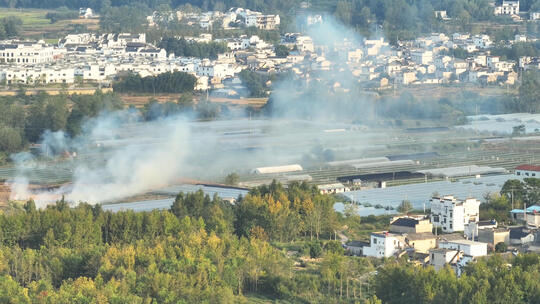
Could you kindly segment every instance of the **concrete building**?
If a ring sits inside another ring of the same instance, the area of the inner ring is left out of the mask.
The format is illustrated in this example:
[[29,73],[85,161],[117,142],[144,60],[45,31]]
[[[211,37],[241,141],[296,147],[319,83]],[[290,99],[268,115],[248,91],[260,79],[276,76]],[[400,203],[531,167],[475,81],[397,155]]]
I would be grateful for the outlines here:
[[465,228],[464,232],[467,239],[470,239],[475,240],[478,236],[480,230],[493,228],[497,228],[498,223],[494,220],[490,220],[488,221],[484,221],[472,222],[466,225],[465,224]]
[[432,51],[420,50],[414,50],[416,51],[411,51],[411,60],[418,64],[428,64],[432,62],[433,60],[433,53]]
[[441,227],[443,232],[450,233],[457,231],[465,231],[465,225],[470,223],[479,221],[479,211],[480,201],[473,198],[469,198],[465,200],[459,200],[453,196],[446,196],[444,197],[434,197],[430,200],[431,206],[431,216],[430,214],[431,221],[435,227]]
[[534,242],[534,235],[529,229],[522,227],[518,227],[516,228],[511,228],[510,231],[509,240],[511,245],[523,245],[528,244]]
[[525,209],[514,209],[510,211],[511,219],[521,224],[525,224],[530,227],[540,228],[540,205],[535,205],[529,207]]
[[330,184],[318,185],[317,187],[321,194],[333,194],[347,192],[351,190],[347,187],[346,187],[341,183],[332,183],[334,184]]
[[351,241],[345,244],[345,250],[350,254],[356,256],[362,256],[364,247],[369,246],[369,244],[365,242],[357,241]]
[[521,165],[515,168],[515,173],[517,176],[530,177],[540,177],[540,166],[530,165]]
[[404,238],[403,236],[387,232],[386,230],[381,232],[371,233],[370,240],[370,246],[364,247],[363,250],[363,255],[366,256],[380,258],[386,257],[390,257],[398,253],[404,246]]
[[447,264],[453,263],[458,260],[461,254],[458,250],[442,248],[437,248],[429,250],[429,265],[433,266],[436,271],[442,269]]
[[519,1],[502,0],[500,4],[495,6],[494,13],[496,15],[518,15],[519,13],[520,4]]
[[450,249],[454,250],[463,251],[465,255],[468,255],[474,257],[483,256],[487,255],[487,243],[478,242],[462,239],[464,240],[442,240],[438,243],[439,248]]
[[478,242],[488,243],[493,249],[498,243],[503,243],[510,244],[510,230],[506,228],[491,228],[479,230],[478,235]]
[[20,41],[12,40],[8,41],[0,42],[0,63],[29,64],[35,64],[53,62],[55,55],[59,55],[60,52],[56,53],[54,47],[51,45],[46,44],[42,41]]
[[389,231],[395,233],[405,233],[409,234],[426,233],[432,233],[433,226],[428,219],[417,219],[409,217],[401,217],[394,220],[390,225]]
[[436,248],[437,244],[436,237],[431,233],[417,233],[407,234],[405,237],[405,242],[406,246],[413,248],[415,252],[422,253],[428,253],[430,249]]

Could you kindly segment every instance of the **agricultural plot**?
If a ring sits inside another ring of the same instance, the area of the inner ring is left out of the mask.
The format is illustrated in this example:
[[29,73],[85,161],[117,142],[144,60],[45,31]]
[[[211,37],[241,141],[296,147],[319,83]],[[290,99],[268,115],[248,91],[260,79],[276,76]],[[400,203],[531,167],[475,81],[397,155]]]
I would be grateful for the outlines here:
[[17,17],[21,19],[23,23],[22,26],[21,37],[29,39],[42,39],[49,43],[55,43],[62,37],[77,27],[81,29],[94,30],[99,29],[99,20],[95,19],[84,19],[62,20],[52,24],[49,19],[45,18],[48,12],[54,12],[54,10],[30,9],[12,9],[2,8],[0,11],[0,18],[11,16]]

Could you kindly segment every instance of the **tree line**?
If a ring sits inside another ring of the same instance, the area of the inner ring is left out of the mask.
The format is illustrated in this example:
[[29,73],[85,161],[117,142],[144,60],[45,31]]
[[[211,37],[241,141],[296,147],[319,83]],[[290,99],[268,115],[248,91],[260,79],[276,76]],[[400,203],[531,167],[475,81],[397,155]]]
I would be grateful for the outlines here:
[[[122,211],[116,212],[104,211],[101,207],[82,203],[72,208],[62,200],[43,209],[37,209],[32,200],[22,205],[13,205],[0,214],[0,301],[23,303],[85,303],[93,301],[122,303],[196,303],[204,302],[235,303],[261,297],[296,302],[359,302],[366,292],[354,277],[373,271],[378,262],[362,258],[346,257],[340,243],[335,241],[324,241],[335,237],[336,226],[344,219],[332,209],[333,199],[322,195],[311,185],[296,183],[287,189],[275,182],[270,185],[256,188],[233,205],[215,196],[211,198],[201,191],[190,194],[179,193],[170,210],[144,212]],[[314,267],[312,271],[294,270],[292,259],[284,253],[288,250],[322,259],[300,268]]]
[[[446,29],[444,21],[436,18],[434,11],[444,9],[452,20],[450,24],[459,30],[466,31],[471,31],[474,22],[494,20],[493,9],[488,0],[479,0],[475,1],[461,0],[336,0],[329,1],[315,0],[309,2],[311,11],[328,13],[332,15],[344,24],[367,36],[382,30],[388,39],[394,44],[398,40],[412,39],[421,33],[442,31]],[[75,9],[81,7],[91,7],[101,13],[102,30],[111,31],[141,31],[146,23],[145,17],[154,10],[161,10],[182,7],[197,8],[204,11],[211,10],[223,11],[233,7],[243,7],[248,9],[281,15],[283,23],[280,27],[283,31],[295,31],[294,16],[304,11],[300,7],[301,0],[288,1],[270,0],[197,0],[193,1],[179,0],[168,0],[162,1],[147,0],[0,0],[0,6],[13,7],[55,8],[64,7]],[[540,6],[539,1],[531,0],[522,4],[523,11]]]
[[165,49],[169,53],[173,53],[177,56],[190,57],[204,58],[217,59],[218,55],[227,52],[228,49],[226,43],[222,42],[213,42],[203,43],[192,41],[187,41],[183,36],[180,39],[172,37],[164,37],[158,45],[158,47]]
[[193,92],[197,80],[195,76],[184,72],[168,72],[153,76],[142,77],[138,74],[130,73],[124,76],[121,76],[119,80],[113,85],[115,91],[121,93],[188,93]]
[[0,19],[0,39],[6,39],[16,37],[19,35],[21,28],[22,24],[22,20],[20,18],[12,16],[8,16]]
[[9,154],[20,151],[29,143],[37,143],[46,130],[55,131],[64,131],[73,136],[79,134],[82,125],[86,118],[93,117],[106,110],[115,110],[123,108],[123,102],[113,94],[109,93],[104,94],[99,91],[93,95],[68,95],[50,96],[44,93],[36,95],[22,95],[11,97],[0,97],[0,161],[5,162]]
[[480,259],[476,262],[468,264],[464,269],[464,273],[461,277],[457,277],[454,271],[449,266],[437,272],[431,267],[425,268],[403,263],[389,263],[378,269],[377,274],[373,279],[373,283],[376,295],[382,302],[391,304],[398,303],[539,303],[540,299],[540,272],[540,258],[538,254],[532,253],[528,254],[520,254],[516,257],[504,258],[498,255]]

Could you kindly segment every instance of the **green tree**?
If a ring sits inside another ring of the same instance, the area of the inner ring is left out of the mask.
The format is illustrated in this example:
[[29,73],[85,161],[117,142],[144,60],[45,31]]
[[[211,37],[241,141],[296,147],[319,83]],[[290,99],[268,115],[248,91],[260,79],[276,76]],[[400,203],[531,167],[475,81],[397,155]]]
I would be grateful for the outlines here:
[[233,173],[228,174],[225,179],[225,184],[228,185],[234,186],[238,185],[239,180],[239,176],[238,174],[233,172]]
[[408,200],[403,200],[397,208],[397,210],[398,212],[407,214],[408,213],[413,209],[411,202]]
[[23,140],[20,131],[7,126],[0,126],[0,151],[8,153],[18,152],[23,146]]
[[288,56],[289,54],[289,50],[286,46],[282,45],[276,45],[274,48],[276,56],[277,57],[284,58]]
[[506,243],[502,242],[500,242],[496,244],[495,249],[496,252],[503,253],[507,251],[507,247],[508,247]]

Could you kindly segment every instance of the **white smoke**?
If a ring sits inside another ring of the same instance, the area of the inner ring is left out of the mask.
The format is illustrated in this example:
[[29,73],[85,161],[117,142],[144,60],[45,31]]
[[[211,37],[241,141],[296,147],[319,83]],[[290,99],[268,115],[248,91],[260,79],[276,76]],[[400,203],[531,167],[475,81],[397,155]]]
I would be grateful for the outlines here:
[[[337,83],[343,88],[351,90],[355,88],[356,82],[350,74],[343,71],[347,56],[342,46],[361,47],[362,38],[346,27],[328,17],[323,24],[307,31],[319,47],[317,56],[332,62],[331,70],[306,74],[296,82],[284,81],[274,88],[274,113],[278,113],[277,117],[288,117],[283,121],[276,119],[271,122],[239,120],[233,121],[201,122],[193,129],[193,122],[184,117],[172,117],[150,122],[142,122],[140,113],[133,110],[105,113],[96,118],[89,119],[82,129],[81,135],[72,139],[62,132],[46,132],[42,137],[42,156],[53,161],[60,157],[73,168],[72,183],[55,190],[34,192],[28,189],[28,170],[40,166],[40,162],[28,157],[28,153],[15,156],[20,172],[11,182],[12,198],[22,200],[33,198],[38,206],[44,206],[63,197],[70,202],[104,203],[143,193],[171,183],[181,176],[206,177],[207,172],[216,172],[219,176],[240,168],[252,168],[256,165],[269,165],[286,164],[291,161],[298,162],[318,144],[322,135],[305,130],[314,127],[301,121],[312,119],[318,123],[326,120],[328,129],[335,128],[336,122],[345,123],[358,119],[365,120],[369,115],[369,104],[372,100],[353,91],[317,96],[318,104],[308,95],[298,94],[298,91],[317,94],[309,91],[317,85],[305,85],[314,79],[324,85],[319,88],[323,91]],[[309,146],[300,144],[305,136],[313,136]],[[240,135],[226,134],[229,129],[240,131]],[[347,107],[343,106],[342,98],[347,95]],[[368,144],[364,141],[358,144],[360,149]]]
[[74,203],[82,202],[97,203],[110,201],[142,193],[154,188],[166,185],[179,175],[185,155],[190,134],[184,118],[178,117],[164,119],[156,122],[144,123],[137,122],[137,115],[126,111],[104,114],[90,121],[85,125],[83,134],[71,140],[61,132],[46,133],[41,144],[45,156],[52,158],[56,157],[75,156],[74,161],[73,183],[52,191],[42,191],[33,194],[28,188],[27,170],[35,169],[38,163],[28,153],[16,155],[18,166],[20,170],[18,176],[9,182],[12,191],[11,199],[23,200],[33,198],[38,206],[43,206],[64,197],[67,201]]

